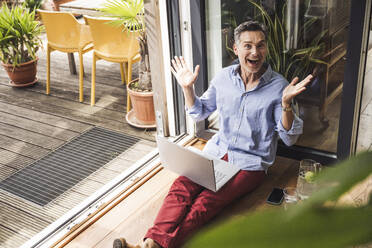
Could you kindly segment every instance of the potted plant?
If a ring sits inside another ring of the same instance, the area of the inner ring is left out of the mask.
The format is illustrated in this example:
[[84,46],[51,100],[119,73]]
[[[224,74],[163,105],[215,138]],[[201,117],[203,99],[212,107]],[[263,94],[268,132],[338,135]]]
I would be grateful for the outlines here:
[[[153,99],[153,94],[151,80],[151,74],[149,62],[149,57],[147,39],[144,18],[144,4],[143,0],[108,0],[100,10],[107,16],[117,19],[111,22],[114,25],[119,25],[123,27],[123,31],[128,32],[138,32],[139,34],[138,39],[140,47],[140,51],[141,59],[139,67],[139,78],[128,83],[127,87],[127,91],[132,101],[133,110],[128,113],[126,117],[128,123],[134,126],[147,128],[151,127],[155,127],[155,117]],[[135,120],[131,119],[131,114],[133,114],[134,112]]]
[[22,6],[13,6],[10,10],[6,4],[3,4],[0,9],[0,59],[4,68],[7,72],[10,79],[10,85],[17,87],[22,87],[31,85],[37,82],[36,75],[37,58],[36,53],[42,44],[42,42],[39,36],[43,29],[39,22],[35,18],[35,11],[30,12]]

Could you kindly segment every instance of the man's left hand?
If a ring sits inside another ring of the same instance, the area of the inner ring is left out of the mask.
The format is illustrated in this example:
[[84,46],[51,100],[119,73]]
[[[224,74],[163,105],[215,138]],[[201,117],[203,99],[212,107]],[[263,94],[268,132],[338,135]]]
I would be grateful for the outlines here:
[[290,106],[291,103],[293,98],[305,90],[306,90],[306,85],[308,85],[311,81],[313,78],[313,77],[310,73],[305,79],[298,83],[299,79],[298,77],[295,77],[289,85],[283,90],[282,101],[282,105],[285,106]]

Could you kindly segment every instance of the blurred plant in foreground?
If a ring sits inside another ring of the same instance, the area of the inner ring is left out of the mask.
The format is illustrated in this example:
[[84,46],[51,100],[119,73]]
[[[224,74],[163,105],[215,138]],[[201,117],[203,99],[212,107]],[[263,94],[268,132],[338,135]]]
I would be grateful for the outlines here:
[[372,175],[372,152],[365,152],[324,170],[313,179],[321,186],[318,191],[305,201],[290,208],[286,211],[282,208],[260,211],[237,217],[219,224],[214,225],[198,233],[185,247],[193,247],[212,248],[225,247],[257,247],[261,248],[270,247],[280,248],[297,247],[305,248],[312,247],[323,247],[330,248],[349,247],[355,245],[367,244],[372,242],[372,205],[371,194],[366,205],[354,207],[341,204],[336,204],[341,197],[356,185]]

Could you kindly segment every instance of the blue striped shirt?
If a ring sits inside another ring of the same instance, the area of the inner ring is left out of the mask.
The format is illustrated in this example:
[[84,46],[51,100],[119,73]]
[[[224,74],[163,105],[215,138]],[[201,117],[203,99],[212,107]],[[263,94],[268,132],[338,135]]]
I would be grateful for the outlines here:
[[229,161],[243,170],[267,170],[269,166],[274,163],[277,147],[277,143],[279,136],[288,147],[295,143],[303,129],[303,122],[296,114],[290,131],[285,130],[281,122],[282,112],[281,103],[282,93],[284,89],[288,84],[287,80],[279,74],[273,71],[270,65],[261,77],[257,86],[252,89],[247,91],[239,73],[239,69],[240,65],[232,65],[221,70],[211,82],[209,88],[200,98],[196,96],[194,105],[189,109],[187,109],[188,114],[196,121],[200,121],[206,118],[213,112],[217,110],[219,114],[219,121],[220,129],[207,143],[204,149],[206,153],[216,157],[223,157],[227,152]]

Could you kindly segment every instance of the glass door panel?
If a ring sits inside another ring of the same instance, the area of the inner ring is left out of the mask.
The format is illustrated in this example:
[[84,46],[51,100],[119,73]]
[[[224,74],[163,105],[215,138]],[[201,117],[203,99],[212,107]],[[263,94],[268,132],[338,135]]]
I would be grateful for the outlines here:
[[[279,43],[275,45],[277,52],[271,46],[267,60],[272,68],[286,77],[289,82],[296,76],[303,78],[310,72],[316,77],[306,91],[296,98],[299,108],[299,115],[304,121],[304,133],[295,145],[336,153],[339,121],[341,106],[341,96],[343,85],[346,49],[351,1],[321,0],[309,0],[305,1],[293,0],[282,1],[266,0],[246,1],[234,0],[206,0],[206,38],[208,69],[208,80],[210,81],[219,70],[234,63],[236,58],[232,50],[233,44],[233,30],[240,23],[250,18],[266,23],[271,32],[269,32],[269,40],[274,41],[274,36],[279,36]],[[218,129],[218,112],[208,119],[209,123],[208,128]],[[277,26],[270,25],[269,19],[263,19],[262,14],[268,15],[271,21],[277,18],[284,31],[282,36]]]
[[356,148],[356,152],[360,152],[368,150],[371,151],[372,149],[372,129],[370,128],[372,121],[372,60],[372,26],[371,24],[372,14],[370,13],[371,17],[368,19],[369,23],[369,35],[367,51],[366,58],[366,64],[364,76],[364,84],[362,89],[361,100],[360,112],[358,128],[357,143]]

